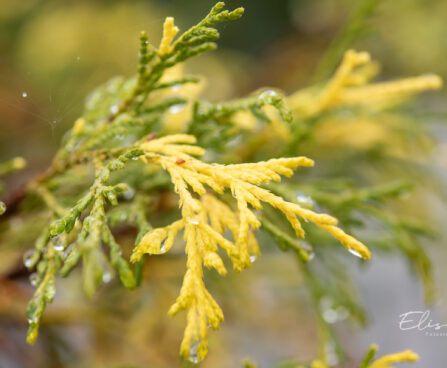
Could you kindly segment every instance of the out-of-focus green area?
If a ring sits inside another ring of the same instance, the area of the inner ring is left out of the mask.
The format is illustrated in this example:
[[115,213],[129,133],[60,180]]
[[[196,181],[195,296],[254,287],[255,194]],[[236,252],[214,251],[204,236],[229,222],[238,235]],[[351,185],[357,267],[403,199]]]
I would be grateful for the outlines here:
[[[162,22],[167,13],[174,16],[181,29],[185,29],[199,19],[214,2],[202,0],[190,2],[174,1],[69,1],[31,0],[24,2],[5,0],[0,3],[0,45],[2,57],[0,63],[0,100],[2,132],[0,149],[4,157],[22,154],[42,167],[57,146],[62,135],[81,112],[85,96],[93,87],[115,75],[129,75],[134,74],[137,62],[138,32],[146,29],[152,42],[157,43],[160,37]],[[275,86],[291,92],[308,84],[323,54],[358,4],[350,0],[286,1],[241,1],[228,1],[229,6],[245,6],[246,14],[240,21],[223,26],[218,50],[188,63],[189,71],[204,74],[209,80],[205,95],[212,100],[224,99],[250,92],[262,86]],[[352,46],[367,50],[383,64],[383,77],[419,74],[425,70],[447,76],[446,63],[442,62],[446,54],[445,39],[447,27],[442,16],[447,11],[445,1],[432,1],[428,7],[420,0],[382,1]]]
[[[24,156],[30,165],[24,173],[14,174],[7,184],[7,193],[47,166],[63,135],[81,113],[85,97],[97,85],[116,75],[128,76],[135,73],[138,59],[138,35],[140,30],[147,30],[151,42],[158,44],[165,15],[173,15],[182,31],[196,22],[215,2],[206,0],[190,1],[102,1],[0,0],[0,161],[17,156]],[[172,319],[165,314],[177,294],[184,266],[182,254],[149,262],[141,290],[131,292],[124,290],[115,282],[108,285],[91,301],[86,301],[74,275],[58,284],[58,296],[45,321],[40,339],[35,348],[25,345],[26,323],[23,309],[32,292],[26,276],[19,272],[23,249],[5,254],[0,262],[0,367],[171,367],[181,365],[177,352],[183,329],[183,316]],[[208,79],[204,95],[212,101],[229,99],[249,93],[263,86],[275,86],[289,93],[312,83],[319,62],[358,4],[351,0],[227,0],[230,8],[244,5],[247,14],[240,21],[222,26],[218,50],[188,62],[186,67],[190,73],[203,75]],[[306,307],[306,298],[293,259],[274,253],[244,274],[218,278],[211,273],[207,276],[227,317],[221,334],[211,333],[210,354],[203,367],[235,367],[244,356],[251,354],[268,366],[285,357],[310,359],[317,354],[311,313]],[[394,78],[428,72],[437,73],[447,81],[447,21],[447,1],[401,0],[388,1],[382,0],[350,47],[369,51],[382,65],[381,78]],[[433,148],[429,156],[436,176],[443,177],[447,164],[446,94],[430,92],[412,105],[410,115],[427,123],[427,131],[434,133],[435,141],[426,144]],[[434,213],[434,228],[441,229],[445,208],[431,192],[443,194],[438,182],[430,183],[414,193],[425,201],[433,199],[428,208]],[[409,201],[394,205],[401,211],[424,215],[426,210]],[[385,182],[395,174],[384,171],[375,182]],[[437,267],[435,271],[439,281],[446,277]],[[445,234],[441,234],[439,245],[445,243]],[[438,249],[435,254],[444,254]]]

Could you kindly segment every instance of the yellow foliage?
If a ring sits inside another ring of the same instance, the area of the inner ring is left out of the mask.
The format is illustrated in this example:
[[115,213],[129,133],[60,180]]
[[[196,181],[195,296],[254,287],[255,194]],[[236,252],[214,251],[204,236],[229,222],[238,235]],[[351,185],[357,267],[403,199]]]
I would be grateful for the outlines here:
[[[396,363],[409,362],[414,362],[418,360],[418,355],[410,350],[406,350],[406,351],[390,354],[384,356],[376,360],[369,364],[365,362],[361,365],[367,364],[366,368],[393,368],[392,364]],[[328,364],[321,360],[318,359],[311,362],[311,368],[329,368]],[[370,348],[370,352],[373,352],[373,354],[377,351],[378,347],[373,344]],[[299,366],[296,368],[304,368],[304,366]]]
[[86,123],[86,122],[85,118],[81,117],[75,121],[73,128],[73,135],[80,135],[84,130]]
[[[187,103],[171,106],[163,115],[163,131],[167,134],[176,133],[184,131],[192,116],[193,102],[198,99],[206,86],[206,81],[204,77],[198,76],[198,83],[187,83],[171,86],[173,87],[153,91],[150,97],[151,103],[155,104],[160,103],[169,98],[176,97],[184,99]],[[179,63],[167,69],[160,80],[160,83],[171,83],[184,77],[185,77],[185,67],[184,63]]]
[[320,360],[314,360],[311,364],[311,368],[328,368],[328,367],[325,363]]
[[328,117],[315,125],[311,143],[304,149],[308,152],[313,152],[312,147],[319,147],[318,152],[319,157],[324,154],[323,146],[332,158],[335,152],[339,152],[340,148],[347,149],[351,148],[359,150],[368,150],[374,148],[380,147],[381,151],[391,157],[401,158],[410,157],[414,161],[423,161],[427,158],[424,154],[433,144],[431,138],[421,134],[408,136],[401,134],[403,128],[410,122],[404,117],[390,113],[380,114],[380,117],[372,116],[349,117],[341,116]]
[[[181,132],[185,130],[187,124],[191,119],[193,107],[193,103],[202,93],[206,85],[205,79],[200,77],[198,83],[187,83],[171,87],[171,88],[158,91],[157,101],[161,102],[165,98],[174,96],[183,98],[187,101],[186,104],[174,106],[167,110],[163,117],[163,128],[166,133]],[[160,82],[167,83],[175,81],[173,80],[178,80],[185,76],[183,63],[179,63],[165,72]]]
[[171,44],[173,40],[179,31],[179,28],[175,26],[173,17],[167,17],[163,25],[163,34],[159,49],[159,53],[160,55],[164,55],[169,53],[172,51],[173,47]]
[[322,89],[312,88],[298,91],[287,98],[287,103],[297,116],[309,118],[318,115],[328,109],[340,106],[366,104],[370,107],[377,107],[425,90],[436,90],[442,88],[442,80],[439,76],[430,74],[388,82],[372,84],[367,84],[371,78],[375,76],[378,70],[377,65],[370,60],[370,55],[366,52],[357,52],[353,50],[347,50],[339,67],[333,76]]
[[13,159],[11,163],[12,167],[14,170],[18,170],[23,169],[26,165],[26,161],[24,158],[20,157],[17,157]]
[[392,368],[392,363],[407,362],[414,362],[418,360],[418,355],[410,350],[405,351],[392,354],[386,355],[373,362],[368,368]]
[[[144,162],[158,165],[169,173],[176,192],[179,196],[182,219],[162,228],[154,229],[147,233],[136,247],[131,258],[133,262],[137,261],[145,254],[162,254],[170,249],[178,232],[184,230],[185,249],[187,256],[187,269],[179,296],[168,313],[173,315],[184,309],[188,310],[185,333],[181,348],[181,354],[193,360],[202,360],[207,354],[207,325],[217,329],[223,318],[222,312],[205,287],[203,280],[203,266],[216,269],[223,276],[227,271],[221,258],[217,252],[219,246],[226,252],[233,264],[234,269],[239,271],[250,266],[253,258],[260,254],[254,232],[261,224],[252,208],[258,211],[262,209],[262,202],[269,204],[283,213],[299,237],[306,236],[299,219],[313,223],[331,234],[353,253],[366,259],[370,257],[369,249],[360,242],[337,227],[337,220],[326,214],[318,214],[295,203],[290,203],[258,185],[281,180],[281,175],[290,177],[298,166],[313,167],[313,160],[303,157],[272,159],[265,162],[229,165],[207,164],[193,157],[203,155],[206,151],[193,144],[197,141],[193,135],[177,134],[147,141],[141,144],[140,148],[145,151]],[[228,188],[235,199],[237,210],[233,209],[215,196],[207,191],[205,185],[220,195]],[[232,236],[232,240],[226,239],[223,235],[228,228]]]
[[351,147],[359,149],[368,149],[390,138],[389,126],[370,118],[360,118],[356,117],[352,118],[335,118],[327,118],[315,127],[314,139],[319,147],[325,147],[331,149],[331,151],[337,147]]

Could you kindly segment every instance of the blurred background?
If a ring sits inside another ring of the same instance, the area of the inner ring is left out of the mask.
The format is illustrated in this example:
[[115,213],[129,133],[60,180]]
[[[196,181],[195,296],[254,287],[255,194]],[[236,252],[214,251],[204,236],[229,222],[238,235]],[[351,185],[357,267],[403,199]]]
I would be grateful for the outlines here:
[[[19,155],[28,161],[27,169],[9,176],[5,184],[6,194],[24,183],[48,165],[64,133],[82,113],[85,97],[94,87],[116,75],[130,76],[136,72],[139,32],[146,29],[151,43],[158,44],[165,15],[173,15],[180,29],[184,30],[202,18],[215,1],[148,0],[120,1],[0,0],[0,154],[1,162]],[[3,250],[0,264],[0,368],[41,367],[181,367],[178,351],[185,315],[172,319],[165,314],[176,295],[184,264],[183,257],[153,259],[147,268],[141,291],[122,291],[116,282],[105,285],[91,302],[84,296],[74,275],[59,282],[55,303],[51,307],[36,346],[32,347],[25,344],[26,324],[24,308],[33,292],[26,275],[15,273],[22,260],[23,249]],[[423,119],[425,134],[430,137],[431,148],[426,160],[434,175],[412,194],[424,203],[425,212],[407,198],[401,205],[401,211],[409,211],[426,218],[439,233],[437,239],[426,245],[433,262],[437,294],[435,305],[425,306],[420,283],[399,256],[377,254],[367,265],[353,263],[351,267],[369,316],[369,323],[365,329],[347,324],[335,326],[347,351],[348,361],[343,367],[354,367],[371,342],[378,343],[383,354],[410,348],[421,355],[420,367],[442,367],[447,360],[446,336],[430,337],[419,331],[401,331],[398,326],[400,313],[430,309],[433,321],[447,324],[447,274],[445,185],[447,161],[447,118],[446,91],[427,93],[411,102],[414,119]],[[212,101],[225,100],[244,95],[264,86],[275,86],[289,94],[312,83],[319,63],[360,2],[352,0],[228,0],[228,8],[244,6],[247,11],[241,20],[219,26],[222,35],[217,51],[200,56],[187,64],[188,72],[204,75],[208,81],[203,96]],[[237,367],[245,356],[259,362],[260,367],[271,367],[279,361],[290,358],[309,360],[317,355],[317,342],[313,319],[294,259],[287,254],[263,250],[264,254],[249,271],[222,279],[207,273],[210,287],[226,317],[219,333],[211,332],[209,357],[203,362],[203,367]],[[443,0],[382,0],[369,17],[364,31],[349,47],[370,52],[382,65],[381,80],[434,72],[447,80],[447,2]]]

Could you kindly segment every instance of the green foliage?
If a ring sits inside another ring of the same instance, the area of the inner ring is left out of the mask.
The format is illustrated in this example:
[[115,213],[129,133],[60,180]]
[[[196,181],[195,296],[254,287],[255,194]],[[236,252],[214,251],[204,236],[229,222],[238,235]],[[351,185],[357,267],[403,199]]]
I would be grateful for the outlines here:
[[[141,261],[132,269],[122,255],[121,247],[116,241],[109,227],[109,221],[106,213],[108,205],[117,206],[120,197],[130,198],[133,204],[119,213],[138,228],[137,242],[151,228],[142,205],[146,202],[141,195],[133,197],[134,190],[124,182],[120,182],[111,177],[114,172],[124,169],[129,161],[137,160],[144,153],[131,145],[152,130],[164,112],[172,106],[186,103],[184,99],[174,97],[157,104],[144,105],[151,92],[187,83],[196,83],[198,78],[188,77],[168,83],[159,82],[165,70],[191,57],[216,48],[214,42],[220,34],[212,27],[219,23],[239,18],[244,10],[240,8],[230,12],[223,10],[224,3],[218,3],[199,24],[191,28],[178,38],[171,52],[161,55],[154,46],[149,45],[147,35],[143,32],[140,37],[140,56],[137,78],[124,79],[116,78],[94,91],[87,100],[85,114],[77,122],[58,153],[45,179],[49,180],[64,173],[73,166],[86,163],[94,164],[95,180],[86,193],[82,195],[70,209],[62,208],[43,183],[34,183],[30,185],[52,211],[55,219],[42,233],[36,243],[34,252],[27,254],[25,264],[31,270],[37,265],[37,275],[32,280],[37,289],[26,313],[30,324],[27,340],[31,343],[35,343],[41,318],[47,304],[53,302],[55,291],[55,279],[58,272],[65,278],[82,259],[83,267],[83,288],[88,296],[92,297],[101,284],[110,280],[114,268],[122,284],[129,289],[135,288],[141,280]],[[277,99],[264,97],[259,103],[281,104]],[[7,162],[0,169],[2,173],[10,170],[13,164]],[[108,255],[103,251],[102,244],[108,247]]]
[[373,344],[367,352],[359,368],[367,368],[373,360],[375,356],[377,351],[377,346]]

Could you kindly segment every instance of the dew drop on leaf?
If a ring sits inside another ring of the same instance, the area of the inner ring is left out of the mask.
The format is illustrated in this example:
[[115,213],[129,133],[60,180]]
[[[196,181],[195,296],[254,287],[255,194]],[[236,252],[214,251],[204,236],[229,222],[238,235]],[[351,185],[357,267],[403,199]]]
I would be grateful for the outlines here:
[[131,200],[134,196],[135,194],[135,190],[131,188],[128,189],[128,190],[123,193],[123,197],[127,200]]
[[342,306],[339,306],[336,310],[338,316],[338,320],[341,321],[345,320],[349,317],[349,313],[350,314],[348,309]]
[[313,207],[314,207],[315,203],[311,197],[304,193],[300,192],[296,192],[296,199],[299,203]]
[[29,318],[28,321],[29,324],[37,324],[39,320],[37,316],[32,317],[34,318]]
[[188,360],[193,363],[197,364],[199,361],[198,356],[198,352],[199,342],[195,342],[197,343],[192,344],[189,352]]
[[336,351],[336,347],[334,342],[332,341],[327,341],[324,348],[325,348],[326,357],[328,365],[330,366],[334,366],[338,364],[339,360],[338,355]]
[[361,254],[354,249],[353,248],[349,248],[348,251],[355,256],[359,258],[363,258]]
[[109,283],[111,281],[112,277],[111,273],[107,272],[105,272],[102,277],[102,281],[105,283]]
[[39,273],[35,272],[33,273],[29,276],[29,280],[32,286],[36,287],[38,283],[38,274]]
[[308,261],[311,261],[315,256],[315,254],[313,248],[309,243],[305,242],[301,242],[301,247],[307,252],[308,256]]
[[23,256],[23,261],[24,265],[28,268],[31,267],[32,263],[32,258],[34,255],[35,251],[33,249],[29,249],[31,250],[26,251]]
[[54,250],[59,252],[64,250],[64,247],[62,243],[58,243],[54,245],[53,248]]
[[265,90],[264,92],[266,95],[273,96],[277,96],[278,94],[275,90],[267,89],[269,90]]
[[175,105],[174,105],[169,108],[169,112],[173,114],[176,114],[182,111],[183,109],[183,105],[179,104]]
[[47,287],[45,292],[47,300],[53,300],[55,295],[56,290],[55,289],[54,285],[50,283]]
[[323,318],[327,323],[332,324],[338,321],[338,314],[334,309],[330,308],[329,308],[322,313]]

